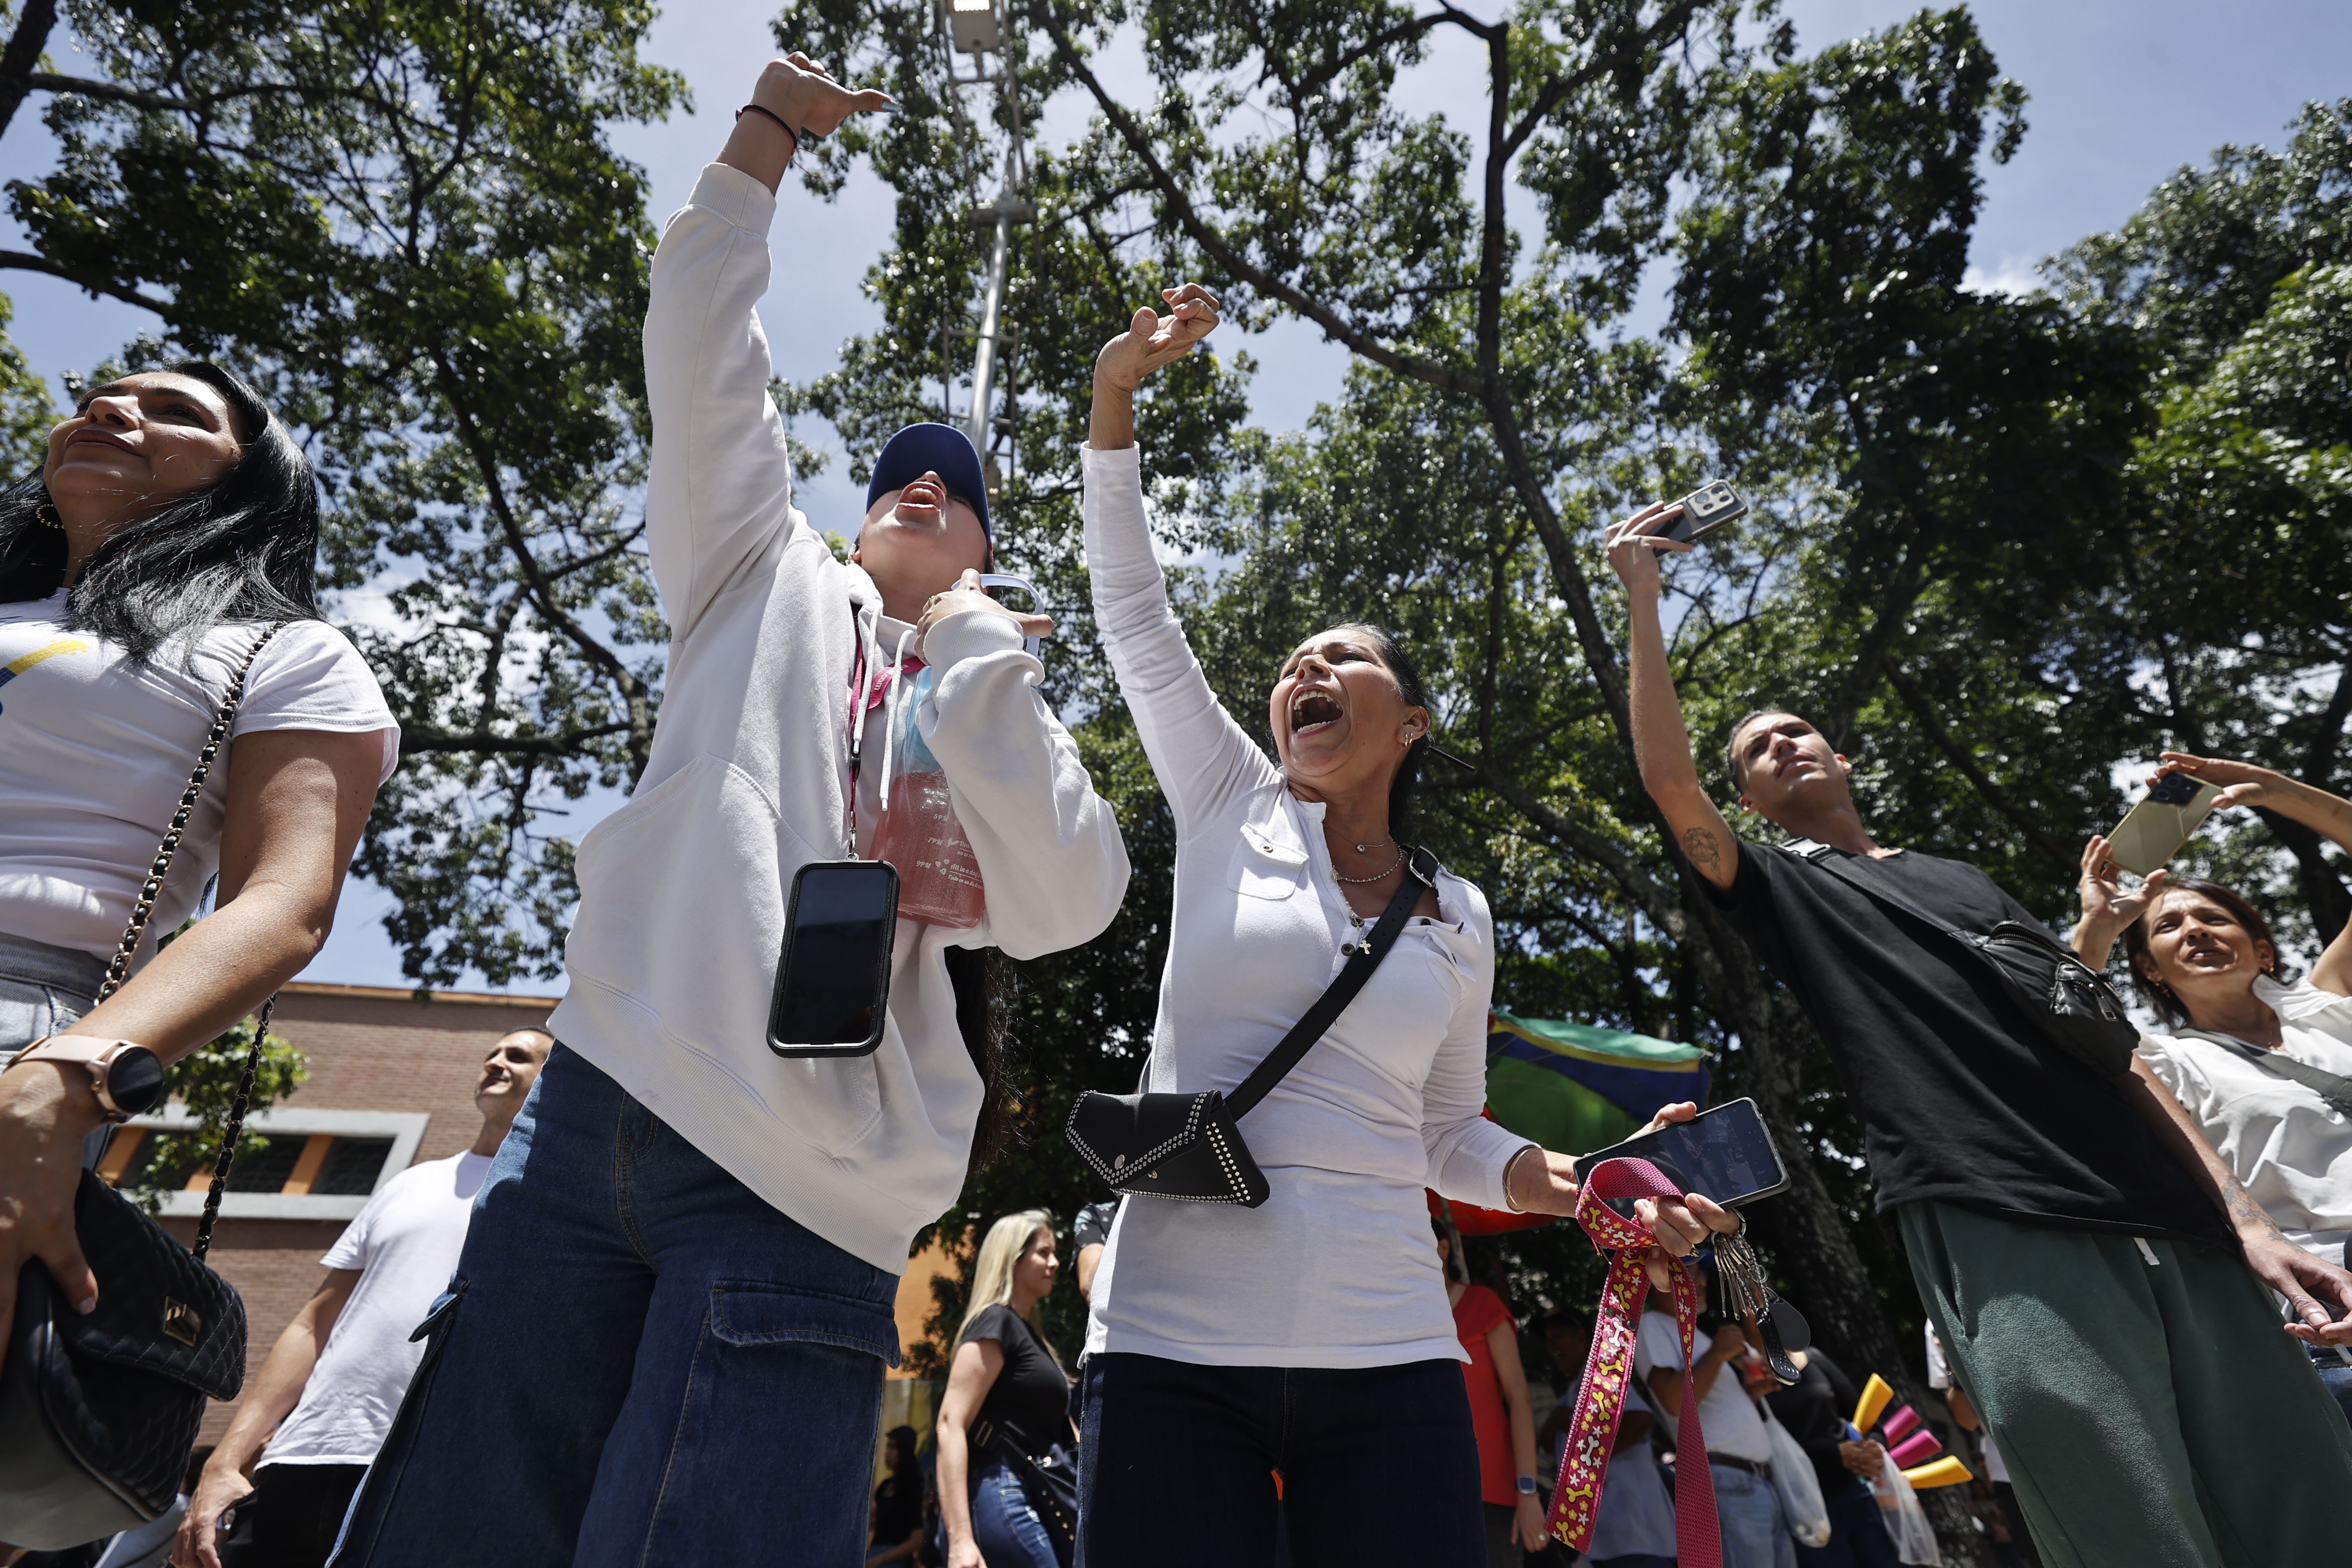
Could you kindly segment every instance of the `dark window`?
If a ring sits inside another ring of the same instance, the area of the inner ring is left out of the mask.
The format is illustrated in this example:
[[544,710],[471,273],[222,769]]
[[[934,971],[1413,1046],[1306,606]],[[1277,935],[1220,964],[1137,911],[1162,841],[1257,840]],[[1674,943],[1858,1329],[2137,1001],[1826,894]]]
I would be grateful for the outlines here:
[[338,1135],[334,1139],[310,1191],[315,1195],[348,1195],[365,1196],[372,1194],[392,1150],[394,1140],[387,1137],[356,1137]]
[[[241,1153],[233,1165],[227,1190],[234,1193],[279,1193],[291,1174],[308,1140],[308,1133],[267,1135],[262,1152]],[[152,1131],[141,1143],[119,1184],[127,1188],[151,1184],[167,1191],[183,1190],[200,1169],[208,1174],[218,1147],[209,1143],[197,1152],[187,1152],[188,1135],[181,1134],[170,1140],[182,1145],[182,1151],[163,1169],[154,1163],[164,1140]]]
[[278,1194],[293,1172],[310,1138],[304,1133],[266,1135],[266,1148],[258,1152],[241,1152],[234,1163],[227,1189],[233,1193]]

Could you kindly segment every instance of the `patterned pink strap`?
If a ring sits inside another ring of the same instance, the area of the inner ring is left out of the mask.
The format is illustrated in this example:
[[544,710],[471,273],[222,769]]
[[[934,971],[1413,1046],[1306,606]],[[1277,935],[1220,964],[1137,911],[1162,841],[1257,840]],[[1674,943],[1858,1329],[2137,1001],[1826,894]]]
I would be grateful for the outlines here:
[[[1643,1302],[1650,1287],[1642,1261],[1655,1239],[1647,1229],[1607,1205],[1610,1199],[1679,1197],[1681,1193],[1651,1163],[1636,1159],[1612,1159],[1587,1173],[1576,1217],[1600,1250],[1613,1254],[1596,1321],[1591,1351],[1563,1453],[1548,1527],[1553,1536],[1580,1553],[1589,1548],[1629,1382],[1635,1374],[1633,1351]],[[1675,1494],[1679,1568],[1722,1568],[1719,1526],[1691,1364],[1699,1300],[1696,1287],[1686,1269],[1675,1268],[1673,1291],[1685,1372],[1678,1432]]]

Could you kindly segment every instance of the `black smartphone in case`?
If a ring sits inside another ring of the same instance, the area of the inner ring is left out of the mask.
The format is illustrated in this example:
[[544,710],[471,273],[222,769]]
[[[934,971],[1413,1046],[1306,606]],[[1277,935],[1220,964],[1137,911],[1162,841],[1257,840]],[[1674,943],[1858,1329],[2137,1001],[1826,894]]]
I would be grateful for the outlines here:
[[1748,513],[1748,503],[1725,480],[1711,481],[1681,500],[1682,511],[1667,528],[1658,532],[1660,537],[1678,542],[1691,542]]
[[1739,1099],[1703,1112],[1688,1122],[1672,1124],[1580,1157],[1576,1162],[1579,1181],[1600,1163],[1614,1157],[1646,1159],[1685,1194],[1697,1193],[1727,1208],[1783,1192],[1790,1182],[1752,1099]]
[[767,1029],[769,1048],[783,1057],[858,1056],[871,1053],[880,1043],[886,1025],[898,882],[897,869],[885,861],[850,860],[803,864],[793,878]]

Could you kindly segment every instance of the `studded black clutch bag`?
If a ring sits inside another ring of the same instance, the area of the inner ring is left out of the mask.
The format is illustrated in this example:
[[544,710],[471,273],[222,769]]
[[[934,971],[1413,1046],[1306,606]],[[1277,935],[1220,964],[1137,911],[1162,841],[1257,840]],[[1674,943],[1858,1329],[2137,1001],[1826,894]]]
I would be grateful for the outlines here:
[[1259,1206],[1269,1197],[1268,1185],[1235,1125],[1304,1058],[1365,984],[1394,942],[1425,886],[1433,886],[1438,866],[1425,849],[1414,849],[1402,884],[1373,929],[1317,1001],[1230,1096],[1214,1089],[1190,1093],[1082,1094],[1073,1107],[1065,1130],[1067,1140],[1099,1179],[1118,1192],[1176,1200]]

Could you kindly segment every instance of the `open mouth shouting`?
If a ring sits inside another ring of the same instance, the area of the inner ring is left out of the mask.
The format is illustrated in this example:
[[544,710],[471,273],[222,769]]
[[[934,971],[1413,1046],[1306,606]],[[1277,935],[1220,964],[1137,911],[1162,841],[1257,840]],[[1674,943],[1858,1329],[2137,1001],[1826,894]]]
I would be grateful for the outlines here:
[[927,525],[938,522],[948,496],[943,485],[932,475],[927,474],[903,487],[894,510],[900,521]]
[[1302,689],[1293,696],[1289,715],[1292,738],[1298,739],[1323,730],[1338,722],[1343,716],[1343,710],[1332,694],[1318,689]]

